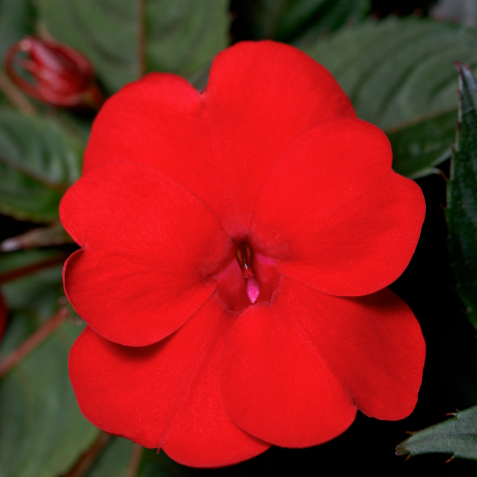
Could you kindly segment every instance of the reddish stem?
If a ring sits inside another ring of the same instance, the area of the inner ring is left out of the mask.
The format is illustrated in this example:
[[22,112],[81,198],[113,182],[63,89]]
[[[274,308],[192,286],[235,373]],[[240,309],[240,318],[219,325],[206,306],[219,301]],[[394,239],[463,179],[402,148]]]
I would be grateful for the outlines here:
[[46,322],[29,337],[15,350],[4,360],[0,364],[0,379],[8,372],[31,352],[41,343],[63,323],[67,317],[68,313],[67,309],[62,307]]
[[138,472],[143,450],[143,447],[135,443],[132,450],[130,462],[128,470],[127,477],[136,477]]
[[67,255],[61,254],[45,260],[41,261],[3,273],[0,273],[0,285],[29,275],[41,270],[47,268],[64,263],[67,258]]
[[91,447],[84,452],[69,471],[62,477],[81,477],[85,475],[96,461],[104,449],[110,441],[113,435],[103,432],[102,431],[96,440]]
[[26,115],[34,115],[36,112],[36,108],[23,94],[9,79],[0,69],[0,89],[14,106],[16,106],[20,111]]

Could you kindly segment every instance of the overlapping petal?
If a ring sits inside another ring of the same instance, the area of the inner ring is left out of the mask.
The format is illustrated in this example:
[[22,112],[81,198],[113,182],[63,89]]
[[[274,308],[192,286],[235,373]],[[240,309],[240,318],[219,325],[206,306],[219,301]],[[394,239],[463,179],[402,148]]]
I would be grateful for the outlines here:
[[148,448],[162,448],[173,459],[186,465],[201,467],[214,467],[232,464],[252,457],[266,450],[269,445],[249,435],[234,424],[224,411],[220,391],[220,359],[224,340],[234,321],[234,317],[222,307],[216,297],[212,297],[188,322],[175,333],[159,343],[147,347],[137,348],[125,347],[103,339],[88,327],[72,347],[69,364],[71,380],[83,414],[97,426],[108,432],[124,436]]
[[316,444],[332,438],[347,428],[353,419],[353,406],[346,397],[368,416],[389,420],[401,419],[409,415],[415,407],[425,358],[425,345],[419,325],[408,306],[389,289],[365,297],[345,298],[324,294],[286,277],[271,306],[253,307],[247,310],[233,327],[225,346],[222,371],[223,395],[225,408],[234,421],[250,433],[270,442],[291,447]]
[[151,74],[139,81],[125,87],[105,104],[95,121],[85,156],[84,172],[112,160],[124,159],[150,165],[171,176],[195,194],[212,208],[222,220],[225,228],[232,235],[244,234],[248,226],[250,214],[258,190],[266,174],[288,144],[305,129],[321,119],[333,116],[355,116],[351,103],[328,71],[299,50],[286,45],[265,41],[260,43],[244,42],[227,49],[217,56],[212,66],[206,91],[201,95],[181,77],[168,74]]
[[128,346],[144,346],[158,341],[173,332],[204,304],[215,290],[215,282],[211,276],[230,254],[231,242],[218,219],[208,207],[171,178],[150,167],[124,161],[98,168],[80,179],[64,196],[60,209],[62,222],[71,236],[84,248],[72,255],[65,265],[64,282],[68,297],[78,313],[92,328],[108,339]]
[[277,315],[293,317],[298,328],[314,344],[337,378],[347,390],[359,409],[368,416],[388,420],[398,420],[408,416],[415,406],[421,381],[426,349],[420,326],[417,320],[407,304],[388,288],[364,297],[336,297],[322,293],[289,279],[285,279],[274,304]]
[[273,304],[250,307],[241,314],[227,338],[222,361],[222,393],[225,409],[232,419],[246,431],[270,443],[285,447],[305,447],[320,444],[333,438],[345,431],[355,418],[356,408],[343,386],[335,376],[313,342],[297,328],[296,320],[292,312],[288,313],[282,308],[277,308]]
[[[351,104],[330,74],[306,55],[289,46],[266,41],[240,43],[219,54],[213,63],[206,91],[201,94],[179,76],[153,73],[124,88],[106,103],[95,122],[85,158],[84,175],[66,194],[60,209],[63,224],[82,249],[71,256],[64,269],[65,289],[74,307],[89,326],[74,345],[70,357],[70,376],[83,414],[102,430],[127,437],[145,446],[162,448],[173,459],[190,466],[213,467],[236,463],[259,454],[273,444],[294,448],[319,444],[340,435],[353,421],[358,408],[369,416],[391,420],[407,417],[416,404],[426,349],[418,323],[405,303],[389,290],[381,290],[402,274],[414,251],[426,210],[418,185],[392,172],[390,143],[379,129],[356,118]],[[234,256],[238,246],[246,246],[247,266],[258,290],[258,301],[249,297],[243,262]]]
[[278,258],[278,268],[281,273],[327,293],[345,296],[365,295],[382,289],[398,278],[408,264],[416,247],[425,213],[425,205],[421,190],[414,182],[394,173],[391,168],[392,153],[389,142],[383,132],[371,124],[352,118],[334,118],[321,121],[307,130],[292,143],[270,172],[261,188],[254,210],[251,228],[253,241],[259,249]]

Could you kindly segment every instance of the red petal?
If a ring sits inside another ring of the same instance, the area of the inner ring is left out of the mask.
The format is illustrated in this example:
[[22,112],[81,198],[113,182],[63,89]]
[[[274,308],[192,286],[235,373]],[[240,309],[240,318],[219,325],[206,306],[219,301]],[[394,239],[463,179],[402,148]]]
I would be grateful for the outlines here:
[[228,256],[231,244],[217,217],[199,200],[170,178],[155,169],[128,162],[118,162],[98,168],[80,179],[66,194],[61,202],[60,211],[62,223],[70,234],[84,249],[72,255],[65,266],[64,277],[65,288],[70,300],[80,316],[95,330],[108,339],[129,346],[142,346],[157,342],[180,327],[214,292],[216,283],[209,277]]
[[226,335],[234,321],[233,317],[219,305],[214,296],[178,331],[161,342],[151,346],[142,348],[125,347],[109,342],[87,328],[73,346],[70,356],[70,376],[82,413],[94,424],[107,432],[124,436],[148,448],[161,447],[171,457],[182,464],[199,467],[215,467],[233,464],[258,455],[270,446],[250,436],[235,425],[224,411],[220,394],[220,356]]
[[283,447],[304,447],[319,444],[332,439],[346,430],[355,418],[356,408],[345,390],[322,359],[316,346],[297,327],[292,313],[287,313],[285,308],[277,308],[272,304],[251,306],[241,315],[231,331],[225,344],[222,362],[222,396],[226,411],[241,428],[263,440]]
[[329,294],[353,296],[369,294],[385,287],[398,278],[407,266],[416,247],[425,213],[425,203],[419,187],[412,181],[396,174],[391,169],[391,150],[388,139],[378,128],[361,120],[350,118],[335,118],[322,121],[306,131],[293,142],[270,172],[261,190],[253,213],[252,238],[257,249],[268,247],[263,253],[279,257],[278,268],[281,273]]
[[278,314],[293,317],[302,333],[314,344],[335,375],[347,390],[360,410],[368,416],[388,420],[398,420],[408,416],[415,407],[421,382],[425,356],[425,342],[418,322],[405,302],[388,289],[364,297],[350,298],[336,297],[324,294],[286,278],[274,305]]
[[204,94],[200,95],[184,79],[168,74],[152,74],[124,88],[106,103],[95,121],[85,157],[84,172],[111,160],[126,159],[158,168],[184,185],[212,208],[222,220],[229,234],[240,235],[246,232],[252,207],[258,190],[267,172],[288,144],[302,131],[317,121],[330,116],[355,116],[351,104],[332,76],[320,65],[299,50],[286,45],[266,41],[258,43],[246,42],[238,44],[220,53],[215,60],[211,70],[209,83]]

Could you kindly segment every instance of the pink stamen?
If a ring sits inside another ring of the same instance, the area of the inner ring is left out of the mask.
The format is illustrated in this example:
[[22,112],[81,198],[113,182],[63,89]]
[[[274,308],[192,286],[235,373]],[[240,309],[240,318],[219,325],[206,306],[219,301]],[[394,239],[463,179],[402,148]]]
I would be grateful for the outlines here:
[[247,279],[246,284],[247,294],[252,304],[255,303],[260,293],[258,283],[255,277],[254,277]]

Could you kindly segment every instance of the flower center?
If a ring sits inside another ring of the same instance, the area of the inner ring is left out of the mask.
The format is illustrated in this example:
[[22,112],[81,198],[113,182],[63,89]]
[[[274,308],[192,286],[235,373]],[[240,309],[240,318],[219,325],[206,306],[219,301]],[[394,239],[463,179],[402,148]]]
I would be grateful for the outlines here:
[[236,311],[241,311],[247,307],[256,303],[269,302],[279,285],[280,277],[276,269],[276,264],[274,260],[255,252],[248,241],[244,240],[235,242],[235,255],[224,267],[217,277],[217,287],[219,296],[229,309]]
[[253,269],[253,250],[250,245],[246,242],[242,241],[237,245],[236,254],[237,261],[243,273],[244,278],[246,281],[246,288],[248,297],[251,303],[255,303],[260,293],[258,283],[255,277],[255,273]]

